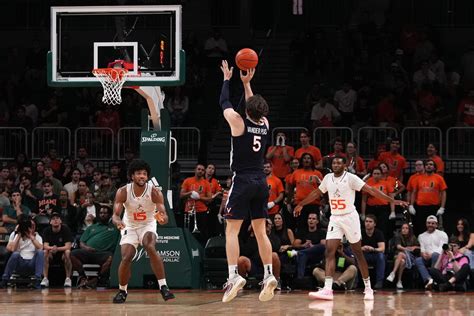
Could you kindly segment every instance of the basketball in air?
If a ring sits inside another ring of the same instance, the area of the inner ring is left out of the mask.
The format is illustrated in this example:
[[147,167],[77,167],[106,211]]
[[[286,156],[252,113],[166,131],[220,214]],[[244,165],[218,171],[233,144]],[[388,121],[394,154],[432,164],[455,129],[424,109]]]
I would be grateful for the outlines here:
[[244,48],[239,51],[236,55],[235,60],[237,67],[242,70],[246,70],[257,67],[258,62],[258,57],[257,53],[253,50],[249,48]]

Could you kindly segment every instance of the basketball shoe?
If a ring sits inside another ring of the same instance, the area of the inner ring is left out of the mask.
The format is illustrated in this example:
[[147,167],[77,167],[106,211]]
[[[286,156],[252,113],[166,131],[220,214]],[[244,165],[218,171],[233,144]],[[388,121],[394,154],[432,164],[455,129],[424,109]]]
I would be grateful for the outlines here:
[[262,287],[259,297],[260,302],[261,301],[268,301],[272,299],[274,295],[274,291],[278,285],[278,281],[277,280],[273,275],[274,274],[269,274],[263,281],[259,283]]
[[309,292],[309,294],[308,294],[310,298],[324,300],[333,300],[333,290],[329,289],[322,288],[316,292]]
[[223,298],[222,297],[222,302],[229,302],[235,298],[240,289],[241,289],[245,286],[246,282],[246,280],[242,277],[240,275],[236,274],[233,278],[229,279],[228,280],[224,285],[225,292]]

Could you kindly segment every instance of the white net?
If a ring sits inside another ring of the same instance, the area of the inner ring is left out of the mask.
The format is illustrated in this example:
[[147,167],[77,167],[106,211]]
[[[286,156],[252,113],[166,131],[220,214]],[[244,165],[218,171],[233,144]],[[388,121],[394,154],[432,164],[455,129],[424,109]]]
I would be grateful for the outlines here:
[[121,94],[121,90],[127,76],[128,70],[123,68],[99,68],[92,71],[93,73],[100,81],[104,90],[104,94],[102,100],[103,103],[110,105],[119,105],[122,101]]

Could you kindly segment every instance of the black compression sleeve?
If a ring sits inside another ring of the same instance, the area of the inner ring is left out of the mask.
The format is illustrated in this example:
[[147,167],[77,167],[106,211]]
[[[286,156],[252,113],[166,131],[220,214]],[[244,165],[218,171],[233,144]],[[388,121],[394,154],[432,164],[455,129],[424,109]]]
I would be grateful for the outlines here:
[[228,108],[233,108],[233,107],[229,99],[230,98],[229,94],[229,80],[225,80],[223,83],[221,91],[220,98],[219,102],[221,106],[223,111]]

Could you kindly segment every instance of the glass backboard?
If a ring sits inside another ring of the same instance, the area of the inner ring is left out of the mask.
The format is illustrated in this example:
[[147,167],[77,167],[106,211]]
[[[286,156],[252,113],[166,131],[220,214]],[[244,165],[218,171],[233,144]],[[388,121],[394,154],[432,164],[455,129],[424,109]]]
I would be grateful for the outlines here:
[[152,5],[148,6],[91,6],[51,7],[51,49],[48,53],[48,85],[53,86],[100,86],[100,81],[91,73],[94,68],[106,68],[112,62],[116,60],[123,60],[132,65],[134,69],[129,69],[129,74],[124,86],[155,86],[178,85],[184,83],[185,55],[181,48],[181,5]]

